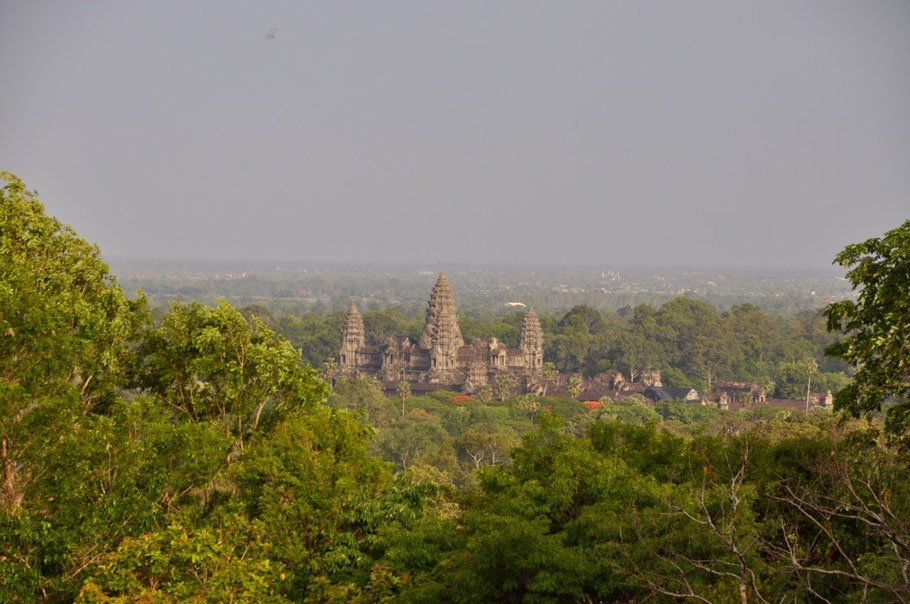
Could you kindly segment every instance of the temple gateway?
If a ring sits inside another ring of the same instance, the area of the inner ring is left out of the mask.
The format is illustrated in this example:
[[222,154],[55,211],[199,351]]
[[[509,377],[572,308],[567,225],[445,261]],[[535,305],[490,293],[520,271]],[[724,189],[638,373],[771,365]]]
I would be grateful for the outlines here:
[[530,308],[522,322],[519,349],[507,348],[495,338],[466,344],[458,325],[455,298],[445,274],[441,272],[431,294],[426,313],[426,325],[417,343],[406,337],[389,338],[381,346],[367,346],[363,321],[356,304],[352,303],[343,327],[339,369],[343,375],[376,377],[391,390],[400,381],[410,382],[418,390],[430,390],[443,387],[472,394],[485,385],[493,387],[497,376],[504,374],[510,375],[513,391],[536,392],[540,387],[540,375],[543,364],[543,331],[534,310]]

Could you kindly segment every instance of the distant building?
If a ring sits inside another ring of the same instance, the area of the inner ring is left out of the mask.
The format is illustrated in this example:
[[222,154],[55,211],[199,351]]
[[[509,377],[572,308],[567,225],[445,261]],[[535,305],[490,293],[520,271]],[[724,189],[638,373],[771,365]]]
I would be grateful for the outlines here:
[[772,408],[787,409],[798,411],[807,411],[817,407],[823,409],[831,409],[833,402],[833,396],[830,391],[826,393],[810,393],[808,404],[806,399],[767,399],[759,403],[745,403],[733,401],[729,402],[726,406],[719,405],[719,408],[732,411],[737,411],[743,409]]
[[[733,410],[763,406],[807,409],[807,401],[767,400],[765,390],[753,382],[722,381],[702,398],[694,388],[663,387],[660,370],[644,368],[630,382],[618,371],[605,372],[581,381],[580,393],[572,386],[572,375],[561,373],[544,376],[544,334],[534,308],[529,308],[522,321],[519,348],[507,348],[495,338],[477,340],[469,344],[464,341],[457,320],[457,307],[452,290],[444,273],[440,273],[428,302],[424,330],[416,342],[405,336],[388,338],[383,344],[368,346],[363,320],[355,303],[351,304],[343,325],[338,375],[357,377],[373,377],[381,381],[387,393],[394,393],[399,381],[408,382],[414,395],[444,389],[473,393],[485,385],[496,389],[499,376],[507,375],[511,394],[531,393],[552,396],[573,396],[581,401],[621,400],[637,394],[652,402],[671,399],[704,404],[714,404],[720,408]],[[833,397],[830,392],[809,394],[808,406],[832,407]]]
[[689,402],[696,402],[700,400],[699,394],[696,389],[689,387],[672,387],[650,386],[643,391],[643,396],[655,402],[666,400],[679,400]]
[[723,409],[729,408],[731,403],[736,403],[741,406],[746,406],[754,404],[760,404],[766,402],[766,391],[758,384],[754,382],[730,381],[720,381],[710,392],[706,393],[703,403],[713,403]]
[[662,387],[661,371],[654,369],[643,369],[638,373],[637,380],[646,387]]
[[[648,389],[654,388],[653,383],[661,384],[661,373],[657,370],[647,370],[639,373],[633,381],[627,381],[621,372],[613,371],[598,374],[590,378],[583,380],[581,393],[574,398],[583,401],[591,401],[606,398],[616,401],[625,399],[635,395],[644,396],[650,403],[656,400],[647,396]],[[569,381],[573,376],[558,373],[548,385],[547,396],[571,396],[569,389]],[[680,389],[676,393],[682,393],[685,389]]]
[[703,399],[702,404],[714,403],[719,409],[730,410],[750,409],[762,407],[785,408],[806,411],[814,407],[831,408],[833,404],[833,394],[829,391],[822,393],[810,393],[808,399],[768,399],[765,390],[755,383],[745,382],[721,382]]
[[538,318],[533,309],[529,309],[522,322],[519,349],[507,348],[495,338],[466,344],[458,326],[455,298],[445,274],[441,273],[432,291],[427,310],[424,330],[417,343],[406,337],[390,338],[380,346],[367,346],[362,318],[356,306],[352,303],[344,324],[340,354],[340,372],[345,376],[374,376],[392,388],[400,381],[429,386],[418,390],[445,387],[471,393],[484,385],[495,386],[497,376],[507,373],[512,379],[513,391],[530,392],[539,390],[543,363],[543,332]]

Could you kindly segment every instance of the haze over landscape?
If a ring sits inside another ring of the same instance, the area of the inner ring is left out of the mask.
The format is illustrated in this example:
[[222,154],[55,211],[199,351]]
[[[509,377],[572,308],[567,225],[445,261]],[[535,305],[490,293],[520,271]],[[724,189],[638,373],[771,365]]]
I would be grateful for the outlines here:
[[910,602],[910,1],[464,2],[0,1],[0,567],[0,603],[250,602],[293,603]]
[[291,261],[693,265],[823,267],[844,244],[880,234],[906,217],[910,195],[910,39],[908,2],[618,3],[360,3],[4,2],[0,8],[0,162],[39,191],[46,208],[113,257],[150,258],[270,259]]

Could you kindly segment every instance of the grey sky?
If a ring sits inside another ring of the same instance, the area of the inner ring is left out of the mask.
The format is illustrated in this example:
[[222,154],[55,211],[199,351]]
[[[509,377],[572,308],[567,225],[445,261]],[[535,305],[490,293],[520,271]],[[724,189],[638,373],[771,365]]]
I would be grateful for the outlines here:
[[793,2],[359,2],[53,2],[0,0],[0,168],[13,170],[39,191],[46,207],[112,255],[144,257],[236,258],[597,264],[826,265],[844,244],[877,235],[910,217],[910,1]]

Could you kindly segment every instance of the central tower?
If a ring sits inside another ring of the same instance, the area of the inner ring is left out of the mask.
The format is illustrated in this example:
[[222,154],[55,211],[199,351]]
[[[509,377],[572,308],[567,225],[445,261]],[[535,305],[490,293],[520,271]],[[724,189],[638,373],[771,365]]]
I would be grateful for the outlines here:
[[457,320],[457,308],[454,296],[445,273],[441,273],[432,291],[427,308],[425,329],[419,340],[419,347],[430,350],[430,376],[435,381],[445,381],[456,368],[458,349],[465,344]]

